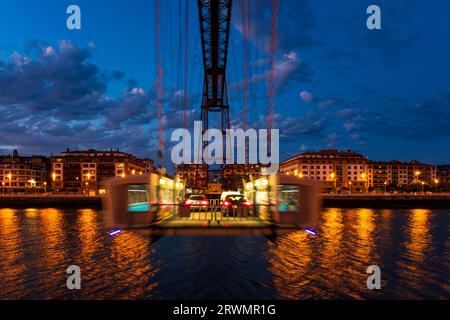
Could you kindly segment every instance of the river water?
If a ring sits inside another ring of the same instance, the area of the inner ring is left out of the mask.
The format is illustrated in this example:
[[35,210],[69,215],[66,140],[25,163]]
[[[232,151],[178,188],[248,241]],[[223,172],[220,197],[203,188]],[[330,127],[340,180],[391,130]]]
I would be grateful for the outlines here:
[[[0,299],[424,299],[450,299],[449,273],[450,255],[449,229],[450,225],[450,210],[424,210],[324,209],[317,236],[313,236],[301,231],[273,239],[262,236],[167,236],[156,240],[130,232],[124,232],[114,238],[109,237],[103,226],[101,212],[90,209],[0,209]],[[69,291],[66,286],[66,268],[70,265],[79,265],[82,275],[82,290]],[[381,267],[382,289],[377,291],[368,290],[366,284],[367,277],[366,270],[369,265],[377,265]]]

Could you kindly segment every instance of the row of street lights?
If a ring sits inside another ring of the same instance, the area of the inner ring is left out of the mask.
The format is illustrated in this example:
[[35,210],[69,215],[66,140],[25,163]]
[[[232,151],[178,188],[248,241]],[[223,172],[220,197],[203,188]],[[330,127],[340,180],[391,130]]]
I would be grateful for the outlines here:
[[[336,187],[336,175],[333,171],[330,175],[330,177],[333,182],[333,188],[335,191]],[[366,174],[362,172],[361,176],[362,180],[364,183],[364,193],[366,189]],[[420,181],[419,177],[422,173],[419,171],[415,171],[414,173],[415,179],[416,177],[415,181]],[[302,173],[298,173],[298,170],[295,170],[293,175],[303,178],[303,174]],[[387,187],[388,183],[386,180],[384,183],[384,192],[387,193]],[[436,189],[437,189],[439,183],[439,179],[434,179],[434,181]],[[351,192],[352,181],[349,181],[348,184],[349,188],[349,192]],[[422,189],[422,193],[424,193],[424,190],[425,182],[421,181]]]
[[[32,180],[26,181],[31,184],[29,185],[32,187],[36,187],[36,180],[34,179],[30,179]],[[11,173],[5,176],[9,180],[10,186],[11,188],[12,179],[12,175]],[[4,182],[2,182],[2,191],[3,197],[5,194],[5,189],[6,183]],[[44,182],[43,184],[45,189],[45,193],[47,193],[47,182]]]

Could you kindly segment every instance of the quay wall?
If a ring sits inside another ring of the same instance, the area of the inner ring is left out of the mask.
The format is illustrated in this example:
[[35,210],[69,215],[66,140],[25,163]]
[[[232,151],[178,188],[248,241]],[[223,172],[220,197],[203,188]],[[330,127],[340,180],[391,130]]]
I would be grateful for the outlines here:
[[[386,195],[382,194],[322,194],[323,207],[344,208],[421,208],[437,208],[450,209],[450,194],[415,195],[409,194],[390,194]],[[101,197],[91,197],[72,195],[28,196],[30,195],[0,196],[0,208],[38,208],[61,207],[90,208],[101,208]]]

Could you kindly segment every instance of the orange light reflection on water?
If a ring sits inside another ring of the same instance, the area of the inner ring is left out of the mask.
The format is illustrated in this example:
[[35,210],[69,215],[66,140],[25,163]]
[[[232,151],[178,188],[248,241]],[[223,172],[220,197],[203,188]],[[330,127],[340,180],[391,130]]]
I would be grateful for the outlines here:
[[[43,289],[47,289],[50,295],[51,289],[56,283],[60,283],[62,287],[65,284],[66,279],[65,275],[66,245],[64,234],[63,217],[63,213],[57,209],[41,209],[37,213],[33,213],[33,216],[39,214],[40,219],[39,232],[42,236],[42,242],[41,240],[42,249],[41,256],[43,265],[38,267],[48,270],[55,270],[55,272],[51,272],[45,277],[39,277],[39,286]],[[56,271],[60,269],[60,273]]]
[[[96,225],[96,214],[94,210],[90,209],[84,209],[78,211],[78,220],[77,222],[79,231],[79,236],[81,244],[81,255],[85,261],[90,261],[95,254],[98,249],[97,244],[100,234],[97,232],[99,231]],[[91,266],[91,263],[87,263],[85,264]]]
[[312,261],[312,252],[308,233],[303,232],[295,232],[281,238],[272,246],[269,260],[271,273],[274,275],[274,284],[280,299],[298,299],[301,291],[310,281],[310,265]]
[[19,222],[19,217],[14,209],[0,209],[0,246],[2,253],[0,261],[0,270],[1,268],[0,279],[2,284],[14,283],[13,287],[5,286],[2,287],[2,294],[6,295],[10,292],[17,290],[25,290],[25,285],[22,279],[23,274],[26,268],[23,253],[20,249],[21,244],[20,237]]
[[357,231],[357,234],[359,239],[358,244],[355,249],[357,260],[361,262],[367,266],[374,262],[374,241],[375,221],[375,217],[374,210],[370,209],[359,209],[357,212],[357,222],[355,226]]
[[156,274],[158,270],[154,268],[153,263],[149,258],[151,247],[148,240],[144,236],[131,232],[122,232],[120,235],[112,239],[113,243],[111,261],[111,266],[113,269],[112,281],[115,285],[116,289],[125,288],[129,288],[125,294],[121,294],[121,299],[131,299],[141,297],[144,293],[150,298],[154,288],[157,286],[157,283],[149,280]]
[[431,240],[428,223],[430,210],[422,209],[416,209],[411,212],[408,224],[409,237],[409,241],[405,245],[407,250],[407,254],[410,259],[414,262],[419,263],[423,262],[424,253]]

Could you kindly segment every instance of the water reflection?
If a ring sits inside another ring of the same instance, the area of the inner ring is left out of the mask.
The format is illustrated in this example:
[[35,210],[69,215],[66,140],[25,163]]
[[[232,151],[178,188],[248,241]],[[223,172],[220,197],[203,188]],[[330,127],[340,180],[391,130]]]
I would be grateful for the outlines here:
[[[431,237],[429,231],[429,223],[428,225],[430,210],[424,209],[410,210],[408,221],[405,227],[406,238],[403,244],[404,251],[398,264],[402,271],[403,275],[403,280],[400,284],[400,290],[405,291],[405,295],[409,298],[417,298],[422,295],[423,285],[423,278],[430,278],[427,280],[432,280],[434,276],[433,273],[423,271],[425,255],[431,244]],[[406,292],[405,288],[413,288],[410,292]],[[435,258],[440,259],[440,257]]]
[[417,265],[423,262],[424,256],[427,246],[431,243],[431,239],[429,231],[429,225],[428,223],[430,210],[422,209],[416,209],[411,212],[408,224],[409,235],[409,239],[405,245],[407,250],[407,257]]
[[371,264],[375,260],[374,253],[374,239],[373,237],[375,229],[375,215],[374,210],[370,209],[361,209],[357,211],[357,222],[355,226],[359,239],[358,244],[355,251],[358,260],[365,265]]
[[342,243],[342,239],[344,235],[343,212],[341,209],[328,209],[323,212],[323,218],[322,226],[320,229],[320,236],[323,240],[323,247],[321,248],[320,257],[321,264],[326,264],[330,263],[333,264],[338,263],[342,256],[341,247]]
[[[48,272],[48,277],[41,277],[37,276],[38,285],[41,290],[47,291],[51,291],[52,287],[57,283],[64,284],[65,278],[64,269],[65,271],[64,262],[66,260],[65,249],[66,245],[63,230],[63,213],[56,209],[44,209],[39,212],[40,219],[39,224],[39,231],[42,236],[40,240],[42,251],[38,253],[43,255],[41,259],[42,264],[38,266],[34,266],[31,268],[42,268]],[[33,211],[33,218],[38,214]],[[59,270],[62,272],[53,272]],[[28,213],[25,217],[29,217]]]
[[[321,226],[319,236],[321,238],[320,245],[318,249],[320,269],[324,271],[320,274],[321,280],[325,287],[332,287],[341,282],[345,277],[345,271],[342,267],[345,256],[345,249],[343,246],[343,238],[345,234],[344,217],[344,213],[342,209],[326,209],[323,213]],[[322,290],[321,296],[325,296],[328,294]]]
[[[95,211],[91,209],[86,209],[82,210],[79,210],[77,223],[79,232],[79,238],[81,245],[81,255],[85,261],[90,261],[95,254],[97,250],[99,237],[101,236],[99,233],[100,229],[96,228],[97,219],[97,215]],[[92,265],[91,263],[87,265]]]
[[[147,237],[131,232],[123,232],[115,238],[109,237],[103,225],[101,212],[89,209],[82,210],[34,209],[22,210],[0,209],[0,278],[2,287],[0,298],[45,299],[173,299],[194,297],[198,299],[237,297],[252,299],[278,298],[283,299],[311,299],[422,298],[427,297],[448,298],[449,290],[448,282],[450,250],[448,245],[449,211],[435,210],[382,210],[360,209],[325,209],[315,237],[300,231],[270,241],[262,236],[248,237],[183,237],[163,238],[155,244]],[[376,263],[382,268],[383,290],[371,293],[366,286],[366,267]],[[65,286],[67,265],[78,264],[82,270],[82,291],[69,292]]]
[[24,290],[26,284],[21,280],[25,270],[24,258],[19,236],[19,218],[16,214],[15,210],[11,209],[0,209],[0,247],[1,251],[0,264],[0,283],[2,287],[2,292],[5,296],[12,295],[16,292],[20,292]]
[[301,289],[309,284],[310,280],[310,265],[312,261],[312,253],[308,234],[304,232],[296,232],[283,237],[277,241],[276,246],[272,246],[272,250],[270,254],[270,271],[274,276],[274,284],[278,294],[281,299],[296,299],[302,294]]
[[135,299],[141,297],[145,294],[146,297],[151,297],[152,291],[157,285],[157,283],[151,283],[151,279],[157,272],[149,255],[151,251],[150,244],[147,238],[131,232],[127,232],[113,240],[113,247],[111,259],[113,270],[113,278],[111,279],[117,288],[127,288],[126,293],[122,298],[127,299]]

